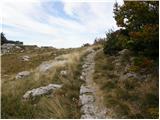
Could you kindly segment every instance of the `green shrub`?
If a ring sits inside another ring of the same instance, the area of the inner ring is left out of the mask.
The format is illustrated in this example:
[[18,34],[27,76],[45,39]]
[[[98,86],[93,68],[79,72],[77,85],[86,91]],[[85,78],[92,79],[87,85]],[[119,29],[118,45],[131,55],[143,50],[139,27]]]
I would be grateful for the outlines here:
[[122,29],[116,31],[110,30],[106,35],[106,41],[104,45],[104,53],[112,55],[117,53],[119,51],[123,49],[128,47],[128,43],[129,37],[127,34],[127,31]]
[[129,33],[130,37],[130,40],[134,41],[133,42],[133,43],[130,47],[130,49],[137,53],[140,53],[148,57],[154,58],[158,57],[159,53],[159,26],[158,24],[146,24],[148,25],[144,25],[140,30],[135,32],[131,32]]
[[103,49],[105,54],[107,54],[111,55],[117,53],[117,51],[119,51],[121,49],[119,45],[118,47],[118,44],[117,39],[118,41],[116,34],[116,33],[111,30],[112,31],[110,31],[106,34],[107,40],[105,44],[104,45],[104,49]]
[[142,105],[144,106],[153,107],[157,107],[157,106],[159,103],[159,99],[158,95],[156,95],[153,93],[148,93],[147,95],[146,93],[145,99],[146,100],[144,100]]

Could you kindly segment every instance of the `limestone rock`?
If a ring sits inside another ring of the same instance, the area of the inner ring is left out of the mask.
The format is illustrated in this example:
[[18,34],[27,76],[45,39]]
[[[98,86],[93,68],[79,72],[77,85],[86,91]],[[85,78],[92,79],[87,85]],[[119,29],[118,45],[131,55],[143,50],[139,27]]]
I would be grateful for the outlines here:
[[82,105],[89,103],[94,102],[94,96],[92,95],[91,95],[84,94],[80,95],[80,100]]
[[28,99],[34,97],[46,94],[50,92],[52,90],[56,90],[62,87],[62,85],[54,84],[49,84],[49,85],[37,88],[27,91],[23,96],[24,99]]
[[62,70],[61,72],[60,70],[60,73],[62,76],[66,76],[67,75],[67,71],[66,70]]
[[84,72],[82,72],[82,76],[86,76],[86,73]]
[[83,115],[80,117],[83,119],[92,119],[90,118],[95,119],[106,119],[106,114],[107,110],[105,109],[104,109],[100,111],[99,111],[97,107],[92,104],[88,103],[90,104],[86,104],[82,106],[81,111]]
[[25,61],[29,61],[30,57],[26,55],[24,56],[22,56],[22,60]]
[[20,79],[26,77],[30,75],[30,72],[28,71],[23,71],[21,72],[16,75],[16,79]]
[[22,48],[18,46],[14,47],[17,49],[21,49]]
[[89,66],[85,64],[81,67],[83,68],[87,68]]
[[135,73],[126,73],[125,75],[121,75],[120,78],[121,80],[125,80],[129,78],[134,78],[140,80],[142,78]]
[[131,77],[135,77],[136,79],[137,75],[134,73],[127,73],[126,76],[127,78]]
[[25,51],[23,50],[19,51],[22,53]]
[[115,66],[118,67],[122,64],[119,63],[115,63]]
[[92,116],[94,115],[86,114],[84,115],[83,116],[82,114],[81,119],[96,119]]
[[53,64],[48,63],[44,63],[40,65],[39,68],[40,72],[45,72],[54,66],[53,65]]
[[14,46],[15,48],[15,44],[7,43],[6,43],[2,45],[1,48],[1,53],[4,54],[9,53],[11,49],[13,49]]
[[93,105],[89,103],[90,104],[86,104],[82,106],[81,111],[82,113],[89,114],[94,114],[96,110],[96,109]]
[[80,79],[81,80],[85,80],[83,76],[81,74]]
[[80,88],[80,94],[89,93],[91,93],[95,91],[93,90],[87,86],[82,85]]

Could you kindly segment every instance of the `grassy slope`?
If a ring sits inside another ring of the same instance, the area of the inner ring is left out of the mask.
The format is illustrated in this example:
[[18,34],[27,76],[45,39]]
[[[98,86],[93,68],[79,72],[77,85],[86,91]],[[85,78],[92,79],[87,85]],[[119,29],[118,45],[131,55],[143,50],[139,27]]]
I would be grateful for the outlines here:
[[[140,81],[135,79],[132,79],[120,80],[119,76],[118,76],[113,72],[116,71],[124,71],[126,65],[130,63],[126,60],[128,60],[131,56],[123,58],[123,61],[127,61],[126,63],[124,62],[125,63],[122,62],[121,66],[118,68],[115,67],[115,64],[111,63],[117,58],[110,56],[105,55],[102,50],[101,52],[100,52],[96,55],[95,59],[96,63],[95,68],[94,80],[100,87],[103,92],[104,96],[104,102],[107,108],[110,108],[108,115],[114,118],[158,118],[159,113],[158,112],[158,73],[155,72],[154,69],[153,65],[149,66],[146,66],[146,70],[144,74],[148,75],[149,73],[151,76],[148,80],[144,81]],[[136,71],[137,68],[141,70],[141,67],[136,65],[134,66],[133,64],[132,69],[133,71],[138,73],[140,71]]]
[[[23,53],[19,53],[8,55],[2,56],[2,118],[80,118],[80,113],[78,104],[79,94],[79,88],[81,83],[82,82],[78,79],[81,71],[82,58],[85,56],[86,52],[84,52],[85,47],[73,50],[67,49],[54,50],[56,51],[50,50],[44,50],[40,51],[30,50]],[[67,56],[68,62],[66,66],[59,66],[49,71],[47,75],[41,75],[38,80],[34,74],[34,73],[29,77],[28,77],[23,80],[15,80],[15,74],[23,70],[33,70],[42,62],[51,59],[65,53],[69,53]],[[58,91],[53,95],[47,95],[27,101],[23,101],[22,98],[23,95],[26,91],[40,86],[49,84],[50,83],[59,83],[63,84],[63,88]],[[18,58],[23,55],[27,55],[32,56],[30,63],[24,62],[21,65],[21,62]],[[59,71],[64,69],[68,71],[67,76],[60,76]],[[53,55],[53,52],[55,52],[56,56]],[[6,72],[7,74],[9,76],[6,76]]]
[[[21,53],[19,49],[19,52],[18,50],[16,51],[12,54],[7,54],[2,56],[1,58],[2,62],[1,65],[2,71],[2,75],[5,74],[9,75],[12,74],[20,72],[26,70],[34,69],[36,67],[40,64],[41,64],[42,61],[45,61],[53,59],[57,56],[68,53],[74,50],[70,49],[59,49],[61,50],[48,48],[43,48],[37,49],[31,48],[29,49],[24,49],[24,52]],[[25,55],[27,55],[32,58],[30,60],[29,62],[25,62],[21,60],[21,57]]]
[[[79,93],[79,88],[81,84],[79,78],[81,71],[81,66],[83,63],[83,57],[88,53],[84,50],[88,47],[71,50],[71,49],[50,50],[46,49],[36,51],[34,50],[30,50],[23,53],[19,53],[8,55],[2,56],[2,118],[80,118],[80,109],[78,105]],[[122,64],[120,68],[116,68],[112,62],[116,59],[113,57],[104,55],[102,51],[96,55],[95,62],[96,62],[95,69],[94,80],[100,87],[104,95],[104,102],[107,108],[110,108],[109,115],[115,118],[157,118],[158,111],[158,107],[157,102],[158,96],[158,75],[152,71],[152,66],[150,72],[153,79],[146,81],[138,81],[130,79],[124,81],[120,81],[118,76],[114,74],[115,68],[122,72],[127,64]],[[58,66],[51,70],[46,74],[40,74],[39,78],[35,77],[34,73],[29,77],[22,80],[15,80],[14,78],[15,74],[23,70],[34,70],[37,66],[43,62],[54,58],[62,54],[61,59],[65,59],[67,58],[69,62],[64,66]],[[50,83],[58,83],[63,84],[63,88],[50,95],[47,95],[35,98],[28,101],[23,101],[22,98],[23,94],[28,90],[44,85],[48,85]],[[23,55],[27,55],[32,56],[30,64],[26,62],[22,64],[18,64],[21,62],[18,58]],[[65,70],[69,71],[66,77],[59,74],[61,70]],[[63,56],[64,52],[68,54],[64,58]],[[133,70],[137,67],[133,66]],[[130,58],[125,58],[126,60]],[[9,66],[6,64],[10,64]],[[12,62],[12,64],[9,63]],[[16,66],[19,65],[19,67]]]

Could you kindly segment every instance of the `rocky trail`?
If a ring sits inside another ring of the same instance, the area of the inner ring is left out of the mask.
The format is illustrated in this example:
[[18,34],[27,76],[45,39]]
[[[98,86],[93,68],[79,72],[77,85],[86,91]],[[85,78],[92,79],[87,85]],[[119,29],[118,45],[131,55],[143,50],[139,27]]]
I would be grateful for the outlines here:
[[93,79],[94,67],[95,65],[94,58],[96,54],[99,50],[97,51],[92,50],[90,54],[89,53],[85,59],[84,58],[84,63],[82,67],[82,75],[80,77],[85,83],[81,85],[80,90],[80,97],[79,95],[81,106],[81,110],[82,116],[81,114],[81,119],[103,119],[107,118],[106,114],[107,110],[108,109],[104,108],[103,101],[103,97],[102,99],[101,93],[98,87],[94,82]]

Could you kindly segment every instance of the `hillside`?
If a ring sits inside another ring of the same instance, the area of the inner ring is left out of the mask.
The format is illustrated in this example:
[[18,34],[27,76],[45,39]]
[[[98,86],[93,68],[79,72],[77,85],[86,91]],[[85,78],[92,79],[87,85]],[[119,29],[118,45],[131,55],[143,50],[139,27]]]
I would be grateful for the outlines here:
[[107,113],[112,118],[123,118],[127,119],[132,118],[158,118],[159,114],[159,110],[158,106],[159,102],[159,80],[158,61],[151,60],[142,57],[136,56],[130,51],[126,49],[125,49],[121,51],[116,55],[112,55],[112,56],[103,54],[103,51],[98,52],[95,58],[95,65],[94,82],[99,85],[104,101],[104,105],[111,110]]
[[[87,43],[83,44],[83,46],[76,48],[59,49],[47,46],[41,47],[36,46],[40,43],[46,43],[40,39],[46,40],[49,38],[41,38],[39,33],[37,37],[38,40],[37,45],[24,45],[20,42],[8,41],[1,32],[1,113],[1,117],[13,119],[17,118],[26,119],[43,119],[41,118],[50,119],[116,119],[159,119],[159,20],[159,1],[124,1],[124,3],[120,5],[116,2],[114,5],[113,10],[114,18],[118,27],[116,30],[108,30],[105,38],[96,38],[93,44]],[[81,7],[80,11],[87,13],[84,20],[84,24],[80,19],[80,25],[76,22],[69,22],[66,28],[62,30],[58,29],[58,32],[54,32],[59,25],[66,25],[67,22],[60,19],[52,19],[61,22],[52,29],[38,29],[39,24],[35,30],[50,35],[51,41],[46,41],[52,46],[51,42],[59,43],[58,46],[63,46],[62,43],[68,45],[73,41],[74,45],[80,45],[79,39],[85,38],[87,41],[87,36],[91,36],[98,33],[98,29],[93,31],[94,28],[102,26],[101,22],[105,22],[105,17],[104,13],[97,13],[99,8],[85,3],[77,8]],[[87,12],[81,8],[87,8],[92,14],[98,17],[93,17],[95,21],[94,25],[91,24]],[[79,18],[75,12],[77,12],[75,7],[69,15],[76,15],[76,18]],[[78,12],[82,17],[80,18],[84,18],[82,13]],[[86,21],[89,21],[89,27],[87,26]],[[45,24],[47,28],[51,25]],[[56,37],[59,33],[60,39]],[[90,8],[82,5],[88,5]],[[69,7],[73,6],[69,3]],[[73,35],[74,31],[77,34]],[[31,38],[30,40],[26,42],[31,42]],[[58,7],[64,7],[63,5]],[[16,38],[18,38],[19,32]],[[62,18],[67,18],[63,16]]]
[[154,61],[148,61],[142,65],[136,63],[140,60],[134,56],[131,51],[125,49],[119,52],[119,54],[115,56],[105,55],[103,51],[102,45],[97,44],[95,45],[72,49],[64,49],[46,48],[30,47],[28,46],[20,48],[14,48],[12,52],[1,55],[2,61],[2,76],[1,74],[2,82],[2,118],[157,118],[158,114],[158,72],[155,64],[147,64]]
[[[80,118],[81,114],[80,110],[79,97],[80,88],[83,81],[80,76],[83,63],[83,59],[87,55],[91,53],[94,49],[96,50],[99,46],[84,47],[73,49],[60,49],[50,48],[44,47],[46,48],[41,48],[34,46],[17,46],[17,45],[12,48],[6,53],[1,56],[2,60],[2,73],[1,77],[2,81],[2,118]],[[58,90],[54,90],[56,87],[53,86],[62,86]]]

